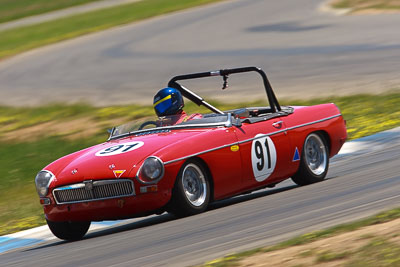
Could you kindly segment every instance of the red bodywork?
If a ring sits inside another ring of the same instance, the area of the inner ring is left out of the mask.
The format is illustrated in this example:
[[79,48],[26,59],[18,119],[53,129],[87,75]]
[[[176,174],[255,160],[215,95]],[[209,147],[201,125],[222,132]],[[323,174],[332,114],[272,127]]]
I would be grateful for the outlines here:
[[[306,107],[295,107],[292,113],[253,123],[242,122],[242,125],[221,127],[174,129],[168,132],[126,137],[106,142],[63,157],[44,168],[56,176],[50,183],[47,196],[50,200],[50,205],[43,205],[47,220],[56,221],[93,221],[128,218],[148,214],[162,210],[171,198],[172,189],[181,166],[190,158],[200,159],[205,165],[211,177],[212,199],[217,200],[222,199],[277,183],[290,177],[298,170],[302,148],[306,136],[313,132],[321,132],[328,144],[330,157],[337,154],[347,137],[345,123],[337,107],[333,103]],[[68,204],[56,204],[52,189],[89,180],[102,180],[105,179],[131,179],[134,184],[135,196]],[[156,156],[164,162],[166,172],[153,192],[141,193],[141,188],[148,186],[142,183],[135,177],[144,160],[150,156]],[[126,153],[103,157],[94,155],[108,146],[140,140],[144,144],[139,148]],[[259,163],[254,160],[253,148],[257,140],[267,147],[270,165],[264,167],[262,174],[255,173],[254,166]]]

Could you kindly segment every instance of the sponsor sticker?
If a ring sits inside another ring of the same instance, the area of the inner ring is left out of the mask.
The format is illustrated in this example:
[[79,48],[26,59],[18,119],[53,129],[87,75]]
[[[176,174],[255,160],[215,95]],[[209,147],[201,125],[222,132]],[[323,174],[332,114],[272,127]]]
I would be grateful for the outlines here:
[[234,145],[232,146],[231,147],[231,151],[235,152],[239,151],[239,146],[238,145]]
[[299,152],[297,147],[296,146],[294,154],[292,162],[293,161],[294,162],[295,161],[299,161],[300,159],[300,157]]
[[116,178],[120,178],[126,170],[114,170],[113,172]]

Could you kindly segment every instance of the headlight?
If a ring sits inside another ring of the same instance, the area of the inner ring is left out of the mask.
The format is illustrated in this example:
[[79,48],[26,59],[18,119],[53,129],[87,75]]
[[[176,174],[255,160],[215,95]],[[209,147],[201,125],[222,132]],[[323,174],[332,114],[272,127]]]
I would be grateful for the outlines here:
[[51,181],[54,177],[54,176],[51,172],[47,171],[40,171],[35,178],[35,182],[37,191],[40,197],[44,197],[46,196],[48,192],[48,188]]
[[146,159],[138,172],[137,177],[140,182],[145,183],[155,183],[157,182],[163,177],[164,173],[164,165],[162,161],[157,157],[151,156]]

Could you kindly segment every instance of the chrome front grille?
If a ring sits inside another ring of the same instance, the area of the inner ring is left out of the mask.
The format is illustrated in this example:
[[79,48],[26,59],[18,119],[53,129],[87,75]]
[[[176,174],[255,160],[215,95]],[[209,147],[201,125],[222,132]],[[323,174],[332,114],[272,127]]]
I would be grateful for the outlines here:
[[53,191],[53,195],[55,199],[58,204],[64,204],[84,202],[100,200],[113,198],[124,197],[135,195],[133,182],[128,179],[120,179],[114,180],[85,181],[82,183],[75,184],[56,188]]

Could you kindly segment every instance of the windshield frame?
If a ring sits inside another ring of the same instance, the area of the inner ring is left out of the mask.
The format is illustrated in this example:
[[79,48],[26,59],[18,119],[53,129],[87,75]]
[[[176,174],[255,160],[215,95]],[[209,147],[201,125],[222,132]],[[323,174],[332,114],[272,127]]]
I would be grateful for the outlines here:
[[190,121],[191,123],[185,123],[174,125],[164,126],[145,129],[132,131],[113,136],[113,134],[118,126],[117,127],[113,127],[110,132],[110,135],[107,141],[118,139],[134,135],[139,135],[142,133],[150,132],[149,133],[167,132],[171,130],[179,129],[204,128],[228,127],[232,127],[234,124],[232,121],[233,118],[231,113],[224,113],[220,115],[226,115],[227,117],[228,118],[224,121],[211,123],[192,123],[194,121]]

